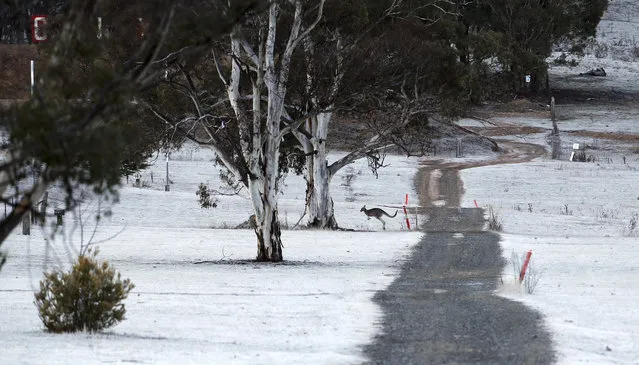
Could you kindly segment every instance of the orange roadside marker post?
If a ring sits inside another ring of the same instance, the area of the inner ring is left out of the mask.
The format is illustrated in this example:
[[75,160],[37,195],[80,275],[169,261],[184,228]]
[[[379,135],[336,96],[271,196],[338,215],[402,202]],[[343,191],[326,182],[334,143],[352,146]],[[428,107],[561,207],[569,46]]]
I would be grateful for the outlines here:
[[532,252],[532,250],[529,250],[526,254],[523,265],[521,269],[519,277],[519,281],[520,283],[524,280],[525,274],[531,258]]
[[405,215],[405,219],[406,225],[409,231],[411,229],[410,224],[409,218],[408,217],[407,210],[406,206],[408,205],[408,194],[406,194],[405,197],[405,202],[403,206],[403,210]]

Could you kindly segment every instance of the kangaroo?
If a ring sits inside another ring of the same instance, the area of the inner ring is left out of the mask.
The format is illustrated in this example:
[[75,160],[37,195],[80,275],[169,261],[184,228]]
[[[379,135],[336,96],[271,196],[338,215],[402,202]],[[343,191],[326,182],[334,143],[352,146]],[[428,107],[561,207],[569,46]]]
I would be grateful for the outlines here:
[[385,222],[382,218],[384,214],[385,215],[391,218],[394,218],[397,214],[397,209],[395,213],[395,214],[391,216],[386,212],[383,210],[379,208],[366,209],[366,208],[365,204],[361,209],[360,211],[365,213],[364,214],[369,218],[374,217],[380,221],[383,225],[383,229],[385,230]]

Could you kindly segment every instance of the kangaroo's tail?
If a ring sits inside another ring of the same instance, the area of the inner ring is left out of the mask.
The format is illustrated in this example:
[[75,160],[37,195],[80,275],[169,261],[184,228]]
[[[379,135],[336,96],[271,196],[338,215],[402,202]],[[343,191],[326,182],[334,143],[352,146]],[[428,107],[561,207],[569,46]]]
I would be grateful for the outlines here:
[[397,215],[398,211],[397,209],[394,215],[392,215],[392,216],[387,213],[386,214],[387,216],[393,218]]

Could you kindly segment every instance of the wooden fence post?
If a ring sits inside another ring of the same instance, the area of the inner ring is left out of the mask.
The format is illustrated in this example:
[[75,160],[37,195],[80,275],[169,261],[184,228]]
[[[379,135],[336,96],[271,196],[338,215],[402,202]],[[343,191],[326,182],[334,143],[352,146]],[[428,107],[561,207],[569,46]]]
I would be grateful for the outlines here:
[[23,235],[30,235],[31,221],[31,212],[28,212],[23,216],[22,221],[22,231]]
[[45,222],[47,206],[48,204],[48,192],[44,192],[44,195],[42,200],[40,204],[40,217],[39,222],[41,226],[43,226]]
[[553,125],[553,130],[552,134],[554,135],[558,135],[559,133],[556,117],[555,101],[555,97],[551,97],[551,118]]

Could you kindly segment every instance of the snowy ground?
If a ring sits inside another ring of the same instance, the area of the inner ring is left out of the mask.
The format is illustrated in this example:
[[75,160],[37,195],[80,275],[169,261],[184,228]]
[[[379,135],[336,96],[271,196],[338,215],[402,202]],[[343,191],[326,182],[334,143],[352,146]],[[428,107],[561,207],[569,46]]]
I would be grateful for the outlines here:
[[[417,166],[416,160],[388,156],[389,167],[381,171],[378,180],[369,172],[364,161],[351,165],[333,180],[337,217],[342,226],[368,232],[327,232],[303,230],[283,231],[285,265],[238,264],[232,261],[255,258],[255,240],[253,231],[230,229],[248,218],[250,205],[246,197],[221,197],[218,208],[204,211],[197,206],[195,191],[200,182],[210,182],[214,188],[220,179],[208,152],[185,149],[170,162],[171,192],[163,191],[166,162],[160,161],[141,176],[142,183],[151,185],[146,188],[127,186],[122,189],[121,202],[113,207],[113,216],[99,224],[94,241],[99,241],[100,257],[107,259],[136,285],[127,302],[127,320],[101,335],[53,335],[44,333],[32,300],[44,267],[67,266],[80,244],[79,229],[71,233],[73,217],[67,216],[69,235],[53,242],[47,255],[42,232],[37,230],[29,237],[14,233],[2,248],[11,256],[0,274],[0,338],[3,364],[87,364],[132,362],[154,364],[343,364],[363,362],[359,347],[371,341],[380,314],[371,299],[375,292],[389,285],[397,271],[398,262],[419,239],[420,233],[403,230],[399,217],[389,222],[385,233],[378,221],[367,221],[359,209],[363,204],[400,206],[406,193],[413,195],[413,179]],[[303,211],[304,184],[300,177],[289,176],[281,207],[282,219],[292,226]],[[85,218],[97,208],[97,201],[85,206]],[[89,219],[84,231],[86,243],[94,225]],[[226,263],[202,262],[222,260]],[[149,182],[153,170],[154,182]]]
[[562,162],[540,159],[522,164],[489,166],[462,171],[466,193],[463,206],[472,206],[475,201],[494,206],[503,222],[502,244],[506,258],[510,259],[513,252],[519,256],[529,250],[533,251],[533,272],[541,278],[532,296],[526,293],[515,283],[515,271],[509,265],[504,272],[504,286],[500,294],[525,303],[540,310],[545,316],[546,323],[554,336],[559,354],[559,364],[638,364],[639,354],[639,284],[636,280],[639,274],[639,226],[632,230],[629,223],[639,215],[639,191],[637,187],[639,161],[627,165]]

